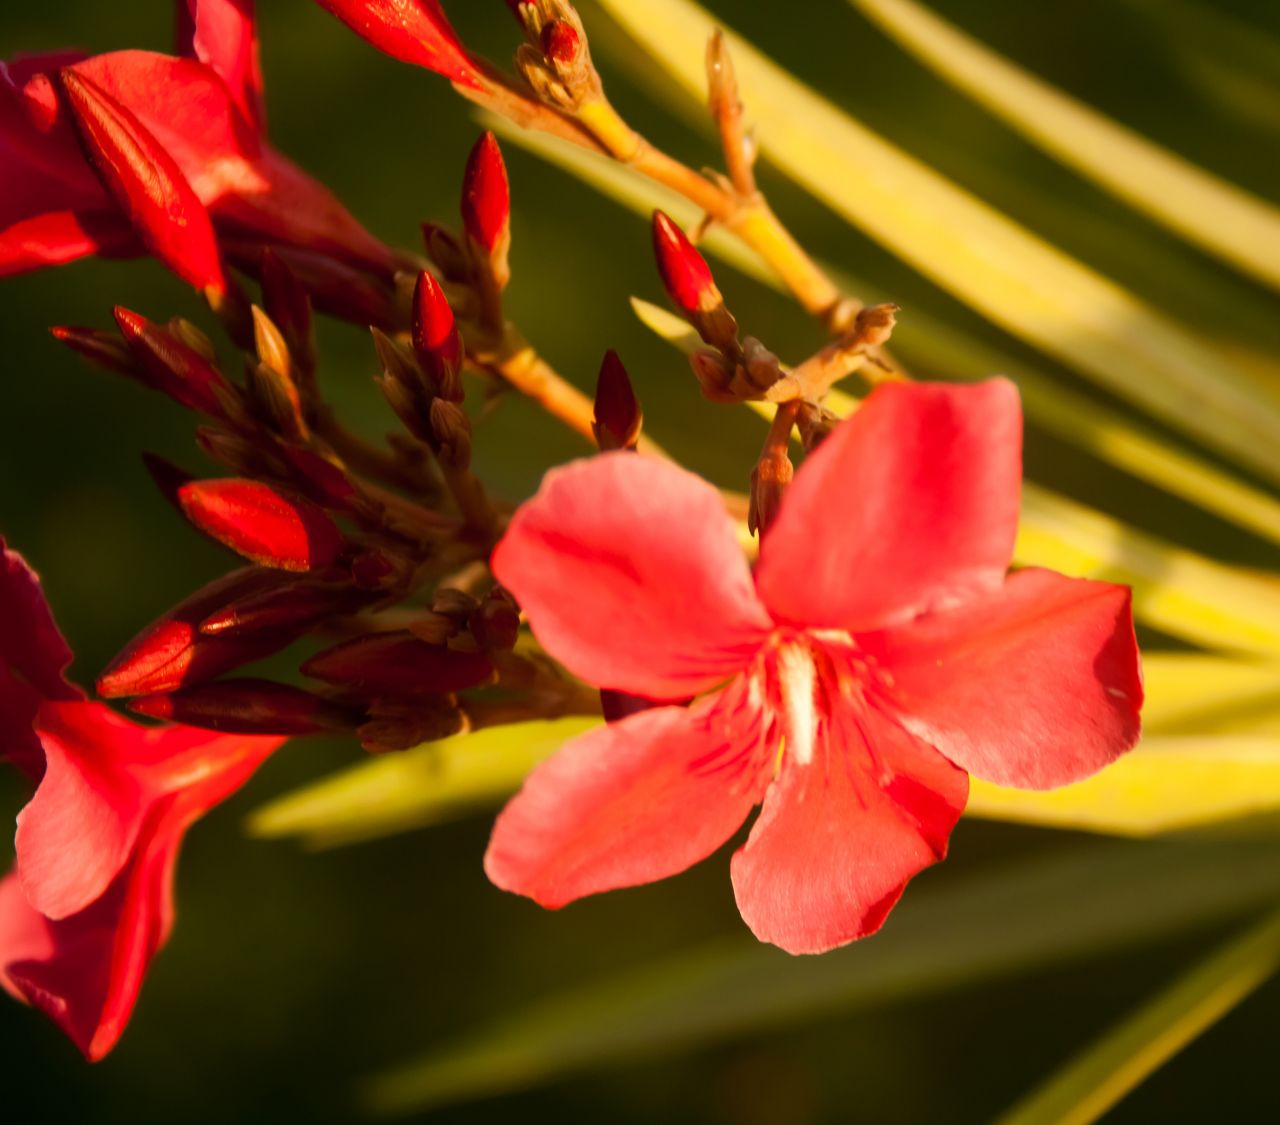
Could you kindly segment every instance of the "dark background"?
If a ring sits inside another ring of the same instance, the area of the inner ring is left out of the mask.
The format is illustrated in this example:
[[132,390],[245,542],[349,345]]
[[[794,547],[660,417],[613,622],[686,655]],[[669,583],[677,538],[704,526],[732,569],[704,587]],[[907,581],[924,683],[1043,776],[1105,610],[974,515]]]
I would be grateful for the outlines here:
[[[52,1025],[13,1003],[0,1004],[0,1072],[6,1079],[1,1120],[146,1122],[352,1120],[357,1080],[524,1001],[717,936],[749,943],[733,905],[724,852],[679,879],[547,914],[489,887],[480,869],[486,818],[318,855],[244,838],[242,817],[274,795],[356,759],[350,745],[299,742],[267,764],[254,784],[192,832],[179,873],[180,926],[153,968],[131,1027],[107,1061],[88,1068]],[[571,1080],[541,1090],[436,1112],[438,1121],[975,1122],[988,1119],[1229,929],[1222,927],[1151,948],[986,987],[980,985]],[[59,619],[79,656],[73,672],[86,683],[135,630],[226,565],[221,553],[184,527],[150,485],[137,455],[147,448],[199,467],[186,419],[170,404],[78,362],[46,335],[50,323],[107,324],[117,302],[161,320],[177,311],[206,321],[183,287],[151,263],[86,263],[0,283],[4,389],[0,401],[0,528],[40,571]],[[894,141],[1095,266],[1185,319],[1207,320],[1273,354],[1280,342],[1274,299],[1066,172],[917,67],[840,0],[730,4],[711,4],[749,38]],[[511,315],[561,371],[588,387],[604,348],[619,348],[643,397],[652,434],[698,469],[736,486],[760,439],[754,421],[702,403],[684,366],[631,318],[628,296],[659,298],[644,223],[531,157],[508,150],[515,201]],[[273,141],[337,190],[354,212],[385,240],[411,245],[419,219],[455,220],[460,169],[478,129],[443,81],[379,56],[306,0],[259,0]],[[1209,84],[1132,0],[1029,4],[1021,0],[940,0],[934,7],[988,43],[1133,127],[1264,197],[1276,198],[1280,102]],[[1114,1122],[1276,1120],[1280,1103],[1273,1072],[1280,987],[1273,982],[1114,1111]],[[1033,475],[1214,556],[1275,566],[1254,542],[1032,433],[1027,458]],[[170,46],[170,4],[64,1],[6,8],[0,18],[0,55],[72,45],[91,50]],[[805,243],[876,287],[861,296],[924,310],[1022,351],[774,176],[764,177],[778,209]],[[508,401],[479,444],[480,467],[499,494],[529,493],[544,468],[584,449],[521,402]],[[362,332],[333,326],[323,334],[325,384],[355,425],[375,435],[391,424],[372,388],[372,352]],[[739,319],[783,356],[804,356],[821,341],[801,313],[774,295],[725,271],[725,286]],[[922,878],[917,892],[996,859],[1071,845],[1067,836],[965,821],[945,869]],[[716,158],[703,139],[653,108],[599,36],[596,55],[616,101],[640,127],[697,166]],[[498,60],[514,51],[517,31],[499,0],[448,4],[464,39]],[[1264,0],[1209,5],[1280,37],[1280,9]],[[22,794],[6,777],[5,808],[17,808]]]

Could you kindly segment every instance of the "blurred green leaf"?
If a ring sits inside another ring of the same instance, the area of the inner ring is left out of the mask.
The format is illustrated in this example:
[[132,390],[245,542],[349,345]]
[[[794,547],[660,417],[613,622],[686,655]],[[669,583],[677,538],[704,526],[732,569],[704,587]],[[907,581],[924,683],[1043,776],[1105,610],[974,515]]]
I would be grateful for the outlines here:
[[772,948],[738,941],[662,961],[518,1010],[372,1082],[367,1097],[376,1111],[397,1113],[534,1086],[575,1071],[631,1062],[641,1057],[737,1038],[786,1024],[895,1001],[949,987],[993,980],[1154,941],[1242,912],[1280,893],[1280,849],[1264,845],[1160,843],[1091,846],[987,873],[912,889],[887,923],[883,935],[818,958],[792,958]]
[[[1034,369],[969,334],[912,309],[895,331],[894,349],[912,368],[929,377],[978,378],[1001,372],[1018,382],[1028,416],[1056,436],[1156,487],[1187,500],[1274,543],[1280,544],[1280,502],[1138,423],[1058,384],[1050,375]],[[686,199],[614,162],[555,138],[522,130],[493,115],[482,115],[486,124],[507,139],[558,165],[610,197],[644,216],[660,208],[689,229],[698,223],[698,212]],[[745,246],[721,227],[711,226],[701,247],[756,280],[781,290],[781,281]],[[644,324],[688,353],[699,343],[685,321],[637,297],[632,304]],[[824,263],[839,288],[846,293],[867,292],[869,286]]]
[[912,0],[848,0],[916,59],[985,107],[1034,144],[1197,245],[1269,285],[1280,288],[1280,211],[1258,198],[1183,159],[1026,72]]
[[1218,8],[1191,0],[1126,0],[1130,4],[1143,10],[1154,26],[1163,30],[1185,73],[1207,99],[1253,125],[1280,132],[1280,39]]
[[1091,1045],[1001,1118],[996,1125],[1091,1125],[1168,1060],[1235,1008],[1280,969],[1280,911],[1214,952]]
[[257,810],[248,820],[249,833],[262,837],[300,836],[311,847],[327,847],[367,840],[453,819],[481,807],[493,805],[514,791],[532,767],[570,738],[600,722],[587,716],[540,722],[517,723],[450,738],[409,751],[381,756],[290,793]]
[[[727,34],[762,152],[784,173],[924,274],[992,321],[1234,459],[1280,482],[1280,401],[1273,391],[1134,295],[1080,263],[857,123],[732,33]],[[595,0],[694,100],[705,97],[704,48],[716,21],[690,0],[652,0],[641,7],[622,0]]]

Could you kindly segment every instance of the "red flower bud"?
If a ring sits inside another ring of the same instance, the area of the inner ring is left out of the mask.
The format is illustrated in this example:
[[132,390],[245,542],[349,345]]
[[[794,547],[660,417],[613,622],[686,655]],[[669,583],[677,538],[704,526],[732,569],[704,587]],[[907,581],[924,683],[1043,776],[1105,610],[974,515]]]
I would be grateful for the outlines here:
[[93,328],[70,326],[55,326],[50,330],[54,338],[93,363],[125,375],[136,378],[140,374],[133,356],[126,345],[121,341],[118,335]]
[[686,317],[693,318],[721,304],[722,300],[710,269],[705,260],[683,232],[666,214],[659,210],[654,212],[652,228],[653,242],[658,268],[665,288],[671,300]]
[[318,0],[321,6],[340,19],[374,47],[401,61],[426,68],[462,85],[478,89],[482,84],[481,75],[454,32],[437,0]]
[[207,535],[257,564],[289,571],[307,571],[331,567],[347,544],[341,531],[324,509],[300,496],[290,495],[272,486],[253,480],[233,478],[190,482],[178,490],[179,503],[189,520]]
[[166,500],[180,509],[178,494],[180,488],[194,479],[192,475],[165,458],[151,452],[143,452],[142,458],[148,473]]
[[582,48],[582,38],[572,25],[566,21],[557,19],[549,22],[544,26],[541,35],[542,50],[548,59],[562,66],[570,66],[578,59]]
[[502,252],[509,233],[510,196],[507,172],[497,140],[492,132],[486,131],[472,149],[465,168],[462,202],[462,216],[465,230],[470,238],[491,255]]
[[334,731],[353,731],[364,717],[362,711],[342,706],[297,688],[260,679],[242,678],[201,685],[176,692],[151,694],[133,699],[128,704],[129,711],[158,719],[229,733],[296,736]]
[[425,643],[406,630],[370,634],[345,642],[315,655],[301,667],[304,674],[329,683],[356,688],[369,696],[397,695],[445,694],[477,686],[489,680],[493,671],[491,663],[483,656]]
[[635,449],[643,421],[643,414],[627,372],[615,351],[609,350],[605,355],[599,372],[594,406],[593,431],[600,450]]
[[464,394],[460,376],[464,353],[462,338],[457,328],[453,312],[441,287],[432,275],[424,271],[419,274],[414,294],[412,330],[413,347],[419,363],[434,385],[436,393],[455,402],[463,400]]
[[305,371],[314,367],[315,359],[311,302],[308,293],[296,275],[275,251],[269,248],[262,253],[260,272],[263,301],[266,313],[283,334],[290,352]]
[[252,593],[223,605],[199,623],[201,633],[209,635],[228,635],[286,628],[304,628],[337,614],[353,612],[374,599],[377,595],[340,581],[311,582],[300,580],[282,586]]
[[226,294],[227,286],[213,229],[207,211],[174,159],[131,111],[86,76],[66,68],[58,73],[86,152],[103,183],[126,214],[143,242],[160,261],[191,285],[215,298]]
[[237,570],[203,587],[137,635],[109,665],[96,682],[97,693],[104,698],[173,691],[181,687],[200,683],[283,648],[299,635],[300,630],[265,631],[248,636],[203,636],[198,629],[200,622],[229,601],[271,588],[278,588],[294,580],[281,572],[256,567]]
[[183,405],[212,417],[225,417],[225,404],[233,399],[236,393],[234,388],[208,359],[178,339],[167,329],[128,309],[116,307],[113,312],[117,325],[142,369],[149,384]]

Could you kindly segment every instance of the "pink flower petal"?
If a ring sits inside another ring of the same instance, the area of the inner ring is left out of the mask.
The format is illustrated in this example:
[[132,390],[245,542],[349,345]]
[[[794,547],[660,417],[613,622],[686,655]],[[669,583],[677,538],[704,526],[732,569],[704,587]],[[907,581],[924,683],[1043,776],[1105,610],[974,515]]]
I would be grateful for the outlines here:
[[261,131],[266,127],[263,100],[263,85],[253,0],[178,0],[178,54],[195,58],[208,65],[224,79],[242,113]]
[[545,907],[556,908],[585,895],[654,881],[681,872],[710,854],[734,833],[761,797],[772,762],[772,740],[744,679],[690,709],[667,707],[649,710],[580,736],[535,769],[499,817],[484,861],[487,874],[497,886],[532,898]]
[[1021,416],[1016,388],[1007,380],[994,379],[974,386],[885,384],[804,463],[788,491],[780,515],[764,541],[756,576],[759,593],[776,617],[797,625],[857,630],[880,627],[999,585],[1010,562],[1018,517],[1021,467]]
[[146,812],[149,797],[136,771],[133,744],[146,734],[146,729],[121,719],[100,703],[46,704],[40,709],[38,734],[45,754],[46,770],[33,798],[18,815],[16,842],[18,866],[24,892],[33,907],[55,921],[79,912],[101,896],[128,860]]
[[912,876],[945,856],[949,835],[967,800],[967,775],[874,709],[855,711],[850,703],[829,717],[808,764],[785,752],[781,772],[766,795],[762,812],[745,844],[732,858],[732,875],[739,910],[756,936],[791,953],[820,953],[877,931]]
[[707,690],[743,669],[772,625],[757,597],[731,521],[716,490],[696,476],[668,463],[624,452],[612,452],[548,473],[539,493],[520,508],[493,556],[494,575],[517,597],[543,647],[578,676],[595,685],[662,700],[684,699]]
[[1116,759],[1138,740],[1143,692],[1140,663],[1131,614],[1131,593],[1127,587],[1064,577],[1051,571],[1034,569],[1015,573],[1002,588],[956,608],[862,640],[884,665],[893,684],[890,694],[904,724],[965,770],[998,784],[1038,790],[1085,778]]

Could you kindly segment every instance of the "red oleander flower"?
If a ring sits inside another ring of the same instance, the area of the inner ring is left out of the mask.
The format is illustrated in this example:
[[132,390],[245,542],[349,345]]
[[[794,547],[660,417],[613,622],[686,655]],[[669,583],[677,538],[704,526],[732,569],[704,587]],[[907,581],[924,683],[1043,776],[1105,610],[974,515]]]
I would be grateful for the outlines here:
[[807,459],[790,488],[752,576],[716,489],[676,466],[632,454],[608,453],[549,473],[540,492],[519,510],[493,556],[494,575],[518,598],[541,645],[591,685],[667,701],[699,696],[692,705],[653,708],[577,738],[533,772],[496,822],[485,868],[495,884],[556,908],[589,893],[653,881],[682,871],[726,842],[758,803],[763,810],[730,865],[739,911],[757,936],[794,953],[824,951],[876,931],[914,874],[942,858],[967,798],[969,772],[1002,785],[1046,789],[1090,775],[1130,748],[1138,738],[1142,685],[1127,588],[1031,568],[1007,577],[1019,511],[1021,419],[1016,390],[1005,380],[972,386],[886,385]]
[[143,253],[143,245],[116,197],[86,157],[73,108],[59,89],[68,76],[123,110],[132,132],[142,137],[142,149],[156,147],[171,159],[212,218],[219,238],[242,244],[288,246],[330,256],[365,269],[388,274],[392,263],[391,252],[360,226],[328,189],[270,147],[262,132],[261,92],[251,5],[247,0],[190,0],[180,11],[179,41],[192,56],[180,58],[146,51],[126,50],[87,58],[70,52],[19,58],[0,64],[0,162],[6,170],[0,185],[0,277],[91,255],[128,256]]
[[112,1050],[130,1016],[151,958],[167,940],[174,918],[172,885],[177,855],[187,828],[205,812],[235,792],[281,742],[281,738],[221,735],[179,726],[141,727],[88,700],[62,677],[72,655],[56,627],[32,570],[0,542],[0,756],[20,768],[36,785],[35,795],[18,816],[16,869],[0,882],[0,983],[10,994],[43,1010],[92,1061]]

